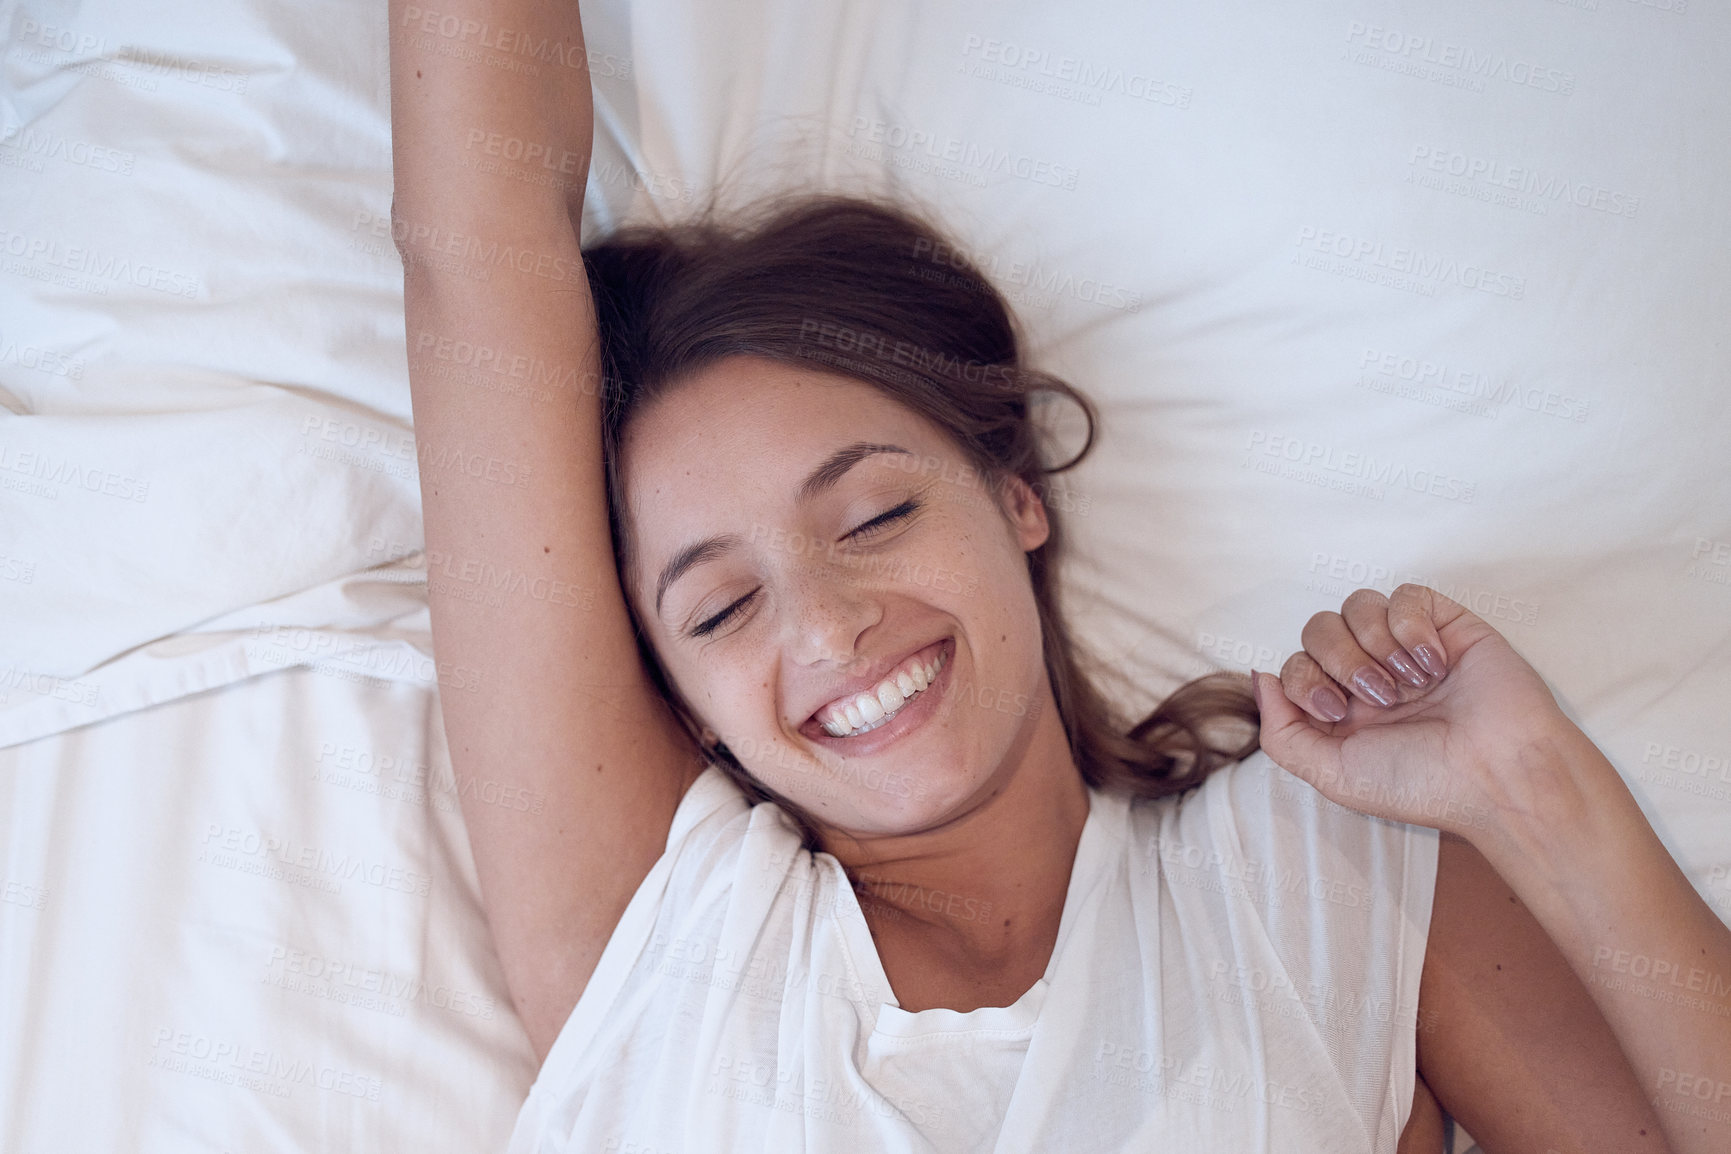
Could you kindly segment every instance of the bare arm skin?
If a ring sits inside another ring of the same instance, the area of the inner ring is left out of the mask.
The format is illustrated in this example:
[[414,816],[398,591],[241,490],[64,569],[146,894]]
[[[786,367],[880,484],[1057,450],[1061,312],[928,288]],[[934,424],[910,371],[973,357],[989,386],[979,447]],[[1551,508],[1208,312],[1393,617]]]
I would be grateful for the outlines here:
[[1445,1129],[1440,1107],[1421,1075],[1416,1078],[1412,1106],[1408,1122],[1399,1139],[1395,1154],[1444,1154]]
[[1518,896],[1469,842],[1445,833],[1440,842],[1437,886],[1420,992],[1418,1071],[1430,1091],[1489,1154],[1592,1154],[1613,1149],[1621,1154],[1664,1154],[1669,1149],[1659,1120],[1609,1025],[1561,952]]
[[[698,769],[698,753],[651,683],[638,652],[615,569],[605,498],[599,423],[597,326],[579,251],[578,227],[593,130],[592,101],[577,4],[505,0],[439,4],[445,24],[429,23],[402,0],[390,0],[391,84],[395,179],[393,230],[404,259],[409,370],[421,473],[433,637],[441,669],[473,670],[442,685],[443,719],[460,794],[486,913],[514,1005],[542,1061],[579,997],[633,892],[663,850],[677,803]],[[502,30],[563,46],[561,67],[542,52],[535,70],[497,66],[513,54],[482,46]]]
[[[1484,857],[1542,926],[1619,1045],[1634,1075],[1634,1091],[1652,1110],[1674,1154],[1709,1154],[1731,1150],[1731,932],[1705,904],[1661,843],[1613,766],[1581,731],[1571,726],[1524,753],[1525,768],[1537,784],[1534,809],[1484,841]],[[1619,1130],[1583,1132],[1579,1150],[1645,1149],[1625,1128],[1633,1112],[1618,1113]],[[1541,1042],[1536,1038],[1523,1056],[1547,1055],[1557,1063],[1582,1062],[1553,1054],[1571,1040],[1557,1031]],[[1657,980],[1626,983],[1625,976],[1643,970],[1640,957]],[[1593,1070],[1608,1071],[1607,1059],[1592,1064]],[[1587,1025],[1575,1027],[1586,1046]]]

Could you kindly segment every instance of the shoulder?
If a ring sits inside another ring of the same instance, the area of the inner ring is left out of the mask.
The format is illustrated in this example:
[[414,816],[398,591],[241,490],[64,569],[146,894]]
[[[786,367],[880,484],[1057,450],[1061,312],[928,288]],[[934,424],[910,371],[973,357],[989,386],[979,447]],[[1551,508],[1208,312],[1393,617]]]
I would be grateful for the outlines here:
[[[1167,861],[1196,865],[1199,853],[1248,863],[1300,867],[1327,888],[1337,888],[1335,882],[1366,881],[1376,876],[1397,880],[1408,876],[1426,891],[1426,916],[1436,873],[1437,830],[1365,815],[1328,799],[1260,752],[1213,772],[1202,784],[1176,797],[1132,800],[1132,827],[1148,852],[1164,854]],[[1342,872],[1340,877],[1325,876],[1331,864]]]
[[1392,1143],[1405,1123],[1414,1087],[1419,992],[1437,877],[1438,831],[1372,817],[1333,803],[1259,751],[1176,798],[1131,803],[1139,868],[1191,951],[1198,951],[1210,996],[1243,1005],[1260,1030],[1285,1030],[1293,1044],[1317,1054],[1358,1109],[1367,1134]]
[[583,1055],[596,1037],[619,1024],[617,1006],[628,989],[679,975],[688,964],[714,957],[715,947],[729,922],[751,933],[760,927],[781,895],[783,878],[798,865],[799,836],[790,819],[774,804],[754,804],[724,771],[712,765],[700,772],[679,801],[663,852],[632,898],[606,946],[599,964],[549,1055],[542,1074],[552,1084],[564,1085],[587,1060]]
[[1225,925],[1235,934],[1251,931],[1266,942],[1283,987],[1296,992],[1314,991],[1312,1011],[1322,1025],[1330,1013],[1317,1008],[1338,998],[1374,998],[1386,1007],[1385,1028],[1394,1017],[1409,1031],[1416,1022],[1417,992],[1436,891],[1438,831],[1372,817],[1333,803],[1259,753],[1215,773],[1200,786],[1175,798],[1132,803],[1133,871],[1155,882],[1154,890],[1191,932],[1212,935]]
[[666,848],[669,853],[689,844],[712,840],[744,817],[748,818],[753,806],[738,785],[717,766],[710,764],[692,773],[679,802],[668,835]]
[[681,799],[670,827],[664,856],[669,862],[668,891],[702,906],[704,895],[723,900],[741,880],[759,882],[747,889],[776,888],[789,872],[810,864],[812,856],[803,846],[798,827],[780,807],[770,802],[753,802],[724,770],[712,764],[697,774]]

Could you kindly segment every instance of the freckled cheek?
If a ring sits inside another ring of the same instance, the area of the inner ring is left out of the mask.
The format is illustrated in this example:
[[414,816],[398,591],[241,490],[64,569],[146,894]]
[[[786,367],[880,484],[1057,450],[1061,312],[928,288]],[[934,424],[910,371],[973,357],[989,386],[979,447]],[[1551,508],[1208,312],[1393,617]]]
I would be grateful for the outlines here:
[[777,738],[779,734],[773,686],[754,671],[741,672],[730,678],[723,674],[716,674],[707,697],[717,730],[724,727],[736,735],[736,740],[749,739],[758,742]]
[[[671,667],[664,664],[663,668],[671,680],[673,687],[697,714],[696,721],[714,730],[726,741],[728,733],[737,733],[740,713],[737,692],[729,692],[730,681],[724,674],[712,669],[689,666]],[[755,680],[747,683],[755,685]]]

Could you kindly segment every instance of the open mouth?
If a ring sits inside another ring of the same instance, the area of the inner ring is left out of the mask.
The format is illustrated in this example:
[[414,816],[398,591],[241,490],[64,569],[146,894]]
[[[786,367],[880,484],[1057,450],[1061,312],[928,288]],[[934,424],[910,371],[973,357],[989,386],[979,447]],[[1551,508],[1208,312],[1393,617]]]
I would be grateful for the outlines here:
[[826,704],[800,728],[805,735],[834,748],[849,746],[865,736],[890,729],[901,730],[912,726],[905,724],[929,713],[929,699],[953,659],[954,639],[945,638],[904,659],[873,687]]

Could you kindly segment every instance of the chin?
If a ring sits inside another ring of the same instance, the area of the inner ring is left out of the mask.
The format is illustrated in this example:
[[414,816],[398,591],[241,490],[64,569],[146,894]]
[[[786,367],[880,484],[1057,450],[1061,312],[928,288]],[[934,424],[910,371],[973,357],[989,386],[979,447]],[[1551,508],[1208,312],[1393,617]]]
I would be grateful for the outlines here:
[[[957,759],[940,759],[944,769],[915,766],[894,769],[878,774],[863,767],[842,767],[844,804],[832,808],[829,820],[854,833],[882,835],[913,834],[942,825],[966,811],[990,787],[991,773],[977,767],[971,770],[956,771]],[[851,821],[842,819],[835,809],[844,809],[853,816]]]

